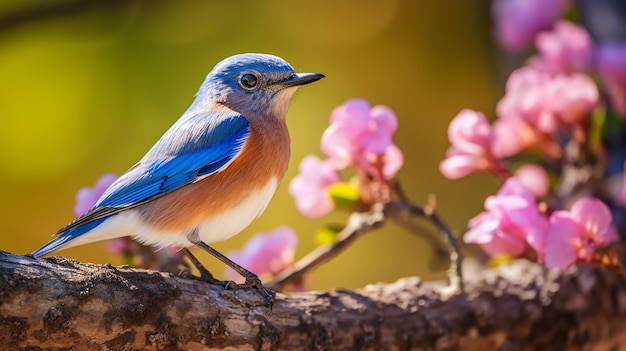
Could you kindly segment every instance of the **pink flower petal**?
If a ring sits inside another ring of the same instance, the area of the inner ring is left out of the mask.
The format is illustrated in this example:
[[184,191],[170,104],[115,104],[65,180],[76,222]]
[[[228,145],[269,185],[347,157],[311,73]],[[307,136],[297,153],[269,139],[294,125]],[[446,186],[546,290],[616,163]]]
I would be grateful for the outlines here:
[[489,150],[493,139],[493,132],[488,120],[483,113],[468,109],[464,109],[457,114],[448,127],[448,139],[455,149],[465,153],[478,155],[479,154],[484,154],[485,150]]
[[592,39],[585,29],[568,21],[561,20],[554,25],[554,30],[538,34],[535,41],[539,54],[536,61],[542,68],[553,74],[562,73],[569,73],[586,70],[591,65],[592,55]]
[[353,157],[357,149],[359,144],[353,137],[346,132],[346,128],[342,125],[338,124],[331,124],[325,131],[322,136],[320,147],[323,152],[331,159],[338,169],[344,168],[352,163]]
[[522,118],[502,118],[493,122],[494,140],[491,147],[491,151],[494,156],[499,159],[513,156],[532,146],[535,141],[535,130],[534,132]]
[[371,117],[375,122],[375,128],[384,130],[388,135],[393,135],[396,131],[398,127],[398,123],[397,118],[395,114],[389,107],[381,105],[377,105],[372,108],[370,112]]
[[384,163],[382,171],[384,177],[388,180],[394,178],[398,171],[402,168],[404,161],[404,157],[402,152],[395,144],[391,144],[386,150],[384,156]]
[[464,236],[465,243],[474,243],[480,245],[483,250],[490,256],[509,255],[513,257],[517,257],[523,253],[524,249],[524,242],[520,237],[508,235],[501,230],[501,218],[493,213],[483,212],[469,221],[470,228]]
[[472,173],[478,169],[481,162],[481,158],[474,155],[460,154],[447,157],[447,158],[440,162],[439,167],[441,174],[445,177],[449,179],[458,179],[466,176]]
[[518,197],[525,200],[527,204],[534,204],[536,199],[532,191],[527,187],[518,179],[514,177],[509,177],[504,183],[498,191],[497,194],[498,197],[511,196]]
[[384,153],[387,148],[392,144],[392,138],[390,134],[386,131],[382,129],[375,129],[369,132],[366,138],[362,143],[365,150],[374,154],[378,155]]
[[579,221],[579,222],[584,228],[587,234],[592,239],[600,245],[608,244],[611,237],[609,232],[611,228],[612,216],[608,207],[601,201],[592,197],[583,197],[574,204],[571,209],[571,216]]
[[540,166],[532,164],[527,164],[520,167],[515,173],[515,178],[527,189],[533,192],[534,195],[538,197],[544,197],[548,194],[549,190],[549,181],[548,176],[544,168]]
[[356,129],[366,129],[369,123],[370,105],[366,100],[360,99],[352,99],[347,101],[342,105],[334,109],[331,114],[331,124],[350,124]]
[[548,268],[564,270],[576,262],[578,254],[577,252],[581,245],[580,238],[581,233],[579,225],[571,219],[569,213],[562,211],[556,211],[551,215],[550,222],[551,226],[546,239],[545,263]]
[[506,255],[518,257],[524,254],[528,245],[534,249],[539,262],[543,261],[546,244],[545,240],[549,225],[548,219],[539,212],[533,194],[527,189],[515,178],[509,178],[503,185],[496,195],[490,196],[485,200],[485,211],[477,216],[468,223],[470,229],[464,237],[465,241],[479,244],[483,250],[491,256]]
[[320,160],[317,156],[309,155],[302,160],[299,167],[300,172],[290,183],[288,188],[290,195],[294,198],[296,207],[301,214],[309,218],[318,218],[330,212],[334,209],[334,205],[328,193],[329,186],[340,181],[340,177],[329,162]]
[[547,99],[545,109],[549,111],[556,116],[563,122],[568,123],[575,123],[588,119],[598,103],[599,99],[599,92],[594,82],[586,75],[579,73],[575,73],[568,76],[559,75],[555,77],[546,88]]

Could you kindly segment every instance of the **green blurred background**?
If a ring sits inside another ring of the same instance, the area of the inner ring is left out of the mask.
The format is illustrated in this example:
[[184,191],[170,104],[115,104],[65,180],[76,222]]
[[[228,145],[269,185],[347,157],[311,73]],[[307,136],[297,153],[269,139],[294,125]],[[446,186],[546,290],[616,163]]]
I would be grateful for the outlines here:
[[[448,122],[465,106],[492,114],[501,92],[490,28],[489,2],[483,0],[459,1],[418,1],[412,0],[366,1],[361,0],[300,2],[290,1],[101,1],[87,1],[63,11],[45,10],[21,17],[24,10],[70,3],[66,1],[4,0],[0,5],[0,218],[2,229],[0,249],[18,254],[29,253],[50,239],[51,234],[73,219],[72,210],[76,191],[83,186],[91,186],[105,172],[121,173],[136,162],[187,107],[202,80],[215,63],[232,54],[246,52],[272,53],[287,59],[297,71],[323,72],[328,78],[299,90],[287,115],[292,137],[292,160],[287,176],[264,215],[241,234],[214,247],[223,252],[240,247],[255,233],[288,224],[299,233],[298,259],[315,247],[314,232],[325,224],[345,221],[347,213],[332,214],[317,220],[307,220],[296,211],[286,185],[296,175],[298,163],[306,154],[321,154],[318,145],[332,109],[353,97],[367,98],[372,104],[387,104],[398,114],[400,125],[395,141],[405,153],[405,165],[398,177],[412,201],[423,204],[431,193],[436,195],[439,211],[455,230],[462,232],[467,220],[481,211],[484,197],[497,187],[495,180],[481,174],[457,181],[444,180],[437,169],[448,145],[446,135]],[[317,270],[310,279],[310,289],[348,288],[415,275],[428,279],[441,278],[445,272],[428,269],[432,253],[425,240],[390,223],[383,229],[367,234],[346,252]],[[106,251],[100,242],[57,253],[81,261],[120,264],[122,259]],[[221,277],[224,267],[213,258],[199,252],[201,260]]]

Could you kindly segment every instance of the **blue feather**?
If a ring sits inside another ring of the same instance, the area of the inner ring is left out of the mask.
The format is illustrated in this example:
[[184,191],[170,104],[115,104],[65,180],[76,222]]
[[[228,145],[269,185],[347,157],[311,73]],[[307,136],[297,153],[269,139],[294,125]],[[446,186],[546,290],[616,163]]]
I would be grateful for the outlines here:
[[49,242],[32,253],[33,257],[39,257],[47,254],[56,250],[60,248],[72,240],[85,233],[91,230],[101,224],[106,218],[101,218],[99,219],[93,220],[80,226],[78,226],[69,230],[62,235],[58,236]]
[[[121,176],[118,180],[111,185],[91,210],[57,232],[62,235],[54,240],[62,244],[93,229],[105,219],[120,212],[142,204],[193,182],[200,178],[219,171],[240,153],[249,135],[249,122],[244,116],[231,112],[199,113],[192,116],[185,115],[169,129],[141,161]],[[89,227],[85,231],[82,227]],[[75,228],[81,230],[73,232]]]
[[[145,201],[151,198],[165,194],[193,182],[199,178],[217,172],[239,154],[249,132],[249,123],[244,116],[231,114],[226,118],[220,116],[219,122],[215,124],[215,116],[200,115],[181,121],[166,133],[163,137],[138,165],[133,168],[112,185],[96,205],[96,207],[122,207]],[[172,140],[178,139],[174,145],[180,145],[180,148],[172,148]],[[162,140],[166,140],[167,145],[163,145]]]

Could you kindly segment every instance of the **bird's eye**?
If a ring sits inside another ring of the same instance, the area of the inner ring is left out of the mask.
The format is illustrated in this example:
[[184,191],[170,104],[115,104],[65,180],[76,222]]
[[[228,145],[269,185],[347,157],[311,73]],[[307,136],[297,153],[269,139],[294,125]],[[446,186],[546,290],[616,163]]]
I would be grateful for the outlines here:
[[245,89],[249,90],[254,88],[257,84],[258,80],[256,76],[252,74],[244,74],[240,79],[240,85]]

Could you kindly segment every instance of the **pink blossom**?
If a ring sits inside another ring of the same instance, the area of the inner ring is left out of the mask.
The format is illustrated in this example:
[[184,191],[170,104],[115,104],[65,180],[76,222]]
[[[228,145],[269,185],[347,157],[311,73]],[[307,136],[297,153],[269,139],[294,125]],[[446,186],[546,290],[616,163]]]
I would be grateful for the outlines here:
[[492,4],[492,15],[494,19],[495,30],[495,35],[501,45],[510,50],[519,51],[529,48],[532,44],[536,35],[540,32],[549,29],[559,17],[566,4],[565,0],[494,0]]
[[514,257],[524,256],[527,247],[533,248],[539,261],[542,261],[545,248],[545,238],[548,227],[548,219],[540,213],[535,202],[534,194],[527,189],[515,178],[509,178],[495,196],[488,197],[485,201],[485,211],[469,221],[469,229],[464,238],[465,242],[478,244],[489,256],[508,255]]
[[404,161],[404,156],[401,150],[394,143],[386,149],[383,155],[384,164],[382,170],[383,175],[385,179],[390,179],[394,178],[398,171],[402,168]]
[[468,109],[464,109],[457,114],[448,127],[448,138],[451,144],[450,148],[446,151],[446,158],[439,164],[440,172],[446,177],[450,179],[455,179],[463,177],[477,170],[488,170],[491,164],[491,155],[490,150],[493,139],[493,131],[487,119],[483,113]]
[[[374,154],[370,152],[364,152],[358,159],[358,165],[369,174],[376,175],[380,173],[384,179],[388,180],[393,178],[401,168],[403,166],[404,156],[402,152],[395,144],[390,144],[382,154]],[[378,170],[381,162],[382,164],[382,169]]]
[[550,218],[550,227],[547,238],[546,249],[546,266],[563,270],[578,261],[590,262],[596,249],[607,245],[617,239],[616,229],[611,225],[612,217],[610,210],[602,201],[592,197],[583,197],[574,204],[570,211],[554,211]]
[[350,165],[356,165],[366,152],[376,155],[383,154],[392,143],[392,136],[396,132],[398,123],[395,115],[392,110],[384,106],[376,106],[372,108],[366,100],[353,99],[334,109],[331,115],[331,124],[323,134],[321,142],[321,150],[328,155],[329,160],[338,170]]
[[539,54],[531,60],[531,65],[537,68],[548,71],[553,74],[562,73],[570,73],[584,71],[590,67],[592,59],[592,39],[585,29],[568,21],[562,20],[555,24],[553,31],[548,31],[538,34],[535,41]]
[[514,176],[525,188],[533,192],[534,195],[538,197],[544,197],[548,194],[549,190],[549,181],[548,176],[544,168],[540,166],[531,164],[526,164],[517,169]]
[[334,207],[332,200],[328,192],[328,188],[332,185],[340,181],[339,175],[329,162],[320,160],[317,156],[309,155],[302,160],[299,167],[299,174],[289,183],[289,193],[294,197],[297,209],[305,216],[311,218],[318,218],[332,211]]
[[519,231],[506,230],[505,226],[506,220],[505,214],[501,212],[492,211],[488,212],[482,212],[468,222],[469,228],[464,237],[465,242],[479,245],[489,256],[496,256],[507,255],[513,257],[520,257],[524,253],[525,247],[525,242],[523,236],[519,235]]
[[506,94],[497,104],[497,113],[500,119],[520,118],[524,120],[532,127],[543,133],[553,133],[562,126],[571,123],[580,122],[589,117],[597,105],[599,97],[597,88],[589,77],[580,73],[553,76],[546,72],[530,67],[523,67],[516,70],[510,75],[505,88]]
[[117,178],[116,174],[110,173],[106,173],[99,178],[93,188],[86,187],[80,188],[76,195],[76,202],[73,211],[76,217],[81,216],[94,206],[100,197],[106,190]]
[[537,141],[536,136],[536,132],[524,119],[515,117],[513,118],[502,118],[495,120],[492,126],[493,128],[494,138],[491,149],[494,156],[499,159],[513,156],[535,145]]
[[505,95],[497,104],[496,109],[498,117],[502,119],[520,118],[526,121],[532,128],[536,128],[543,132],[552,132],[556,130],[557,124],[552,114],[543,114],[544,106],[546,103],[546,94],[545,92],[551,78],[550,74],[528,67],[523,67],[512,72],[507,81],[505,89]]
[[587,119],[598,104],[599,96],[598,90],[594,82],[587,75],[580,73],[574,73],[568,76],[560,75],[554,77],[547,89],[547,98],[545,108],[547,113],[551,113],[558,117],[559,123],[576,123],[581,122]]
[[[229,252],[225,255],[242,266],[258,275],[268,274],[272,275],[276,275],[286,268],[293,264],[298,241],[298,237],[292,229],[288,227],[279,227],[269,233],[259,233],[254,236],[247,242],[242,250]],[[227,278],[236,282],[241,283],[246,280],[233,270],[227,267],[225,274]]]
[[458,179],[466,176],[476,171],[489,169],[490,163],[486,158],[481,155],[464,154],[464,153],[458,151],[451,146],[446,153],[446,157],[439,165],[439,169],[443,176],[449,179]]
[[493,137],[492,130],[488,120],[483,113],[468,109],[464,109],[458,113],[456,117],[451,122],[448,128],[448,138],[452,145],[459,151],[470,154],[477,154],[482,153],[490,148]]

